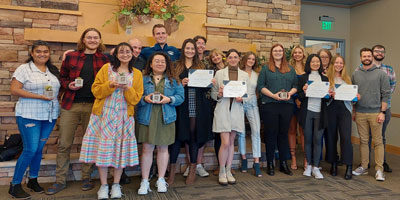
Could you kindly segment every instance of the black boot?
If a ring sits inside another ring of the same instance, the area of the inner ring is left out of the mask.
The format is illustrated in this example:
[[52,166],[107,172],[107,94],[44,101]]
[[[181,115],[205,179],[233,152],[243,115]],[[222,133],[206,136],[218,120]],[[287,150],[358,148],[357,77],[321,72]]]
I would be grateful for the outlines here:
[[337,162],[333,162],[331,165],[330,174],[333,176],[337,176],[337,172],[338,168],[337,166]]
[[390,173],[392,172],[392,170],[386,162],[383,163],[384,171]]
[[37,193],[43,193],[44,191],[44,189],[38,184],[37,179],[38,178],[31,178],[33,179],[29,179],[27,186],[29,188],[33,191]]
[[268,162],[267,165],[267,174],[271,176],[274,176],[274,166],[273,162]]
[[120,184],[124,185],[125,184],[130,184],[131,182],[130,177],[127,176],[125,172],[125,170],[124,168],[120,179]]
[[293,174],[290,170],[288,166],[286,161],[281,161],[280,164],[280,171],[288,175],[292,176]]
[[347,180],[353,179],[352,178],[352,165],[347,165],[346,168],[346,170],[344,178]]
[[31,198],[30,194],[26,193],[22,188],[21,184],[17,184],[13,185],[10,183],[9,193],[13,198],[20,199],[29,199]]

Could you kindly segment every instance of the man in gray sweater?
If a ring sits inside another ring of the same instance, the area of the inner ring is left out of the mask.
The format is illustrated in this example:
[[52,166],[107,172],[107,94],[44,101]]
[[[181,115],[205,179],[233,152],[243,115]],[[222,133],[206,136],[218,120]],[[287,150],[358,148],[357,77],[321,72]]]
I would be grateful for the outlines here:
[[369,152],[368,144],[369,136],[369,130],[371,130],[371,134],[374,141],[375,159],[376,166],[375,167],[376,173],[375,177],[377,181],[384,181],[385,177],[383,171],[384,150],[382,138],[382,125],[385,119],[388,99],[390,95],[390,89],[388,75],[373,64],[373,53],[371,49],[367,48],[360,49],[360,57],[362,65],[352,74],[352,83],[358,86],[358,91],[361,97],[361,98],[356,104],[353,113],[353,119],[355,118],[360,139],[361,165],[353,171],[353,175],[357,175],[368,174]]

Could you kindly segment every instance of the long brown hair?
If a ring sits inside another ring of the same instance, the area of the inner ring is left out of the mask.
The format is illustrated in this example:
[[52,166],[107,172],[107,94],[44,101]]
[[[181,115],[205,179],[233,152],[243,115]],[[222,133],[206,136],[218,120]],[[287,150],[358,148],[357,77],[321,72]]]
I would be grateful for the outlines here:
[[170,58],[166,53],[162,52],[154,52],[147,61],[147,63],[143,72],[143,75],[150,75],[153,71],[150,65],[151,65],[153,60],[156,55],[160,55],[164,57],[165,59],[166,65],[166,69],[164,73],[165,73],[166,77],[167,78],[169,79],[171,86],[174,78],[176,80],[179,85],[180,83],[181,82],[177,80],[179,80],[175,75],[172,68],[172,62]]
[[98,33],[100,40],[99,47],[98,45],[97,52],[104,52],[106,48],[104,44],[103,45],[102,37],[100,31],[95,28],[87,28],[82,34],[77,44],[77,50],[80,51],[84,51],[86,49],[86,45],[84,44],[83,40],[88,32],[90,31],[94,31],[94,32]]
[[336,60],[336,59],[341,58],[343,61],[343,66],[344,64],[342,71],[340,72],[341,74],[341,78],[348,84],[352,84],[351,81],[350,76],[347,74],[345,62],[344,58],[341,56],[339,55],[335,57],[332,60],[328,69],[327,76],[329,80],[330,86],[332,88],[334,88],[335,84],[335,79],[334,81],[335,75],[335,73],[334,64]]
[[183,43],[181,49],[181,55],[179,59],[180,60],[177,60],[175,64],[176,64],[175,70],[176,76],[179,76],[184,70],[186,68],[185,63],[186,58],[184,52],[187,44],[190,43],[194,45],[195,53],[194,57],[193,58],[193,62],[191,68],[192,69],[205,69],[205,67],[203,63],[199,59],[197,46],[194,40],[190,38],[187,38]]
[[290,72],[291,69],[289,68],[288,63],[285,56],[285,50],[281,44],[276,44],[272,46],[270,52],[269,66],[268,66],[270,71],[275,72],[276,67],[275,64],[275,60],[274,60],[272,52],[273,52],[273,49],[279,46],[280,47],[283,49],[283,55],[281,61],[281,65],[279,69],[280,72],[282,73],[286,73]]
[[247,62],[248,59],[250,55],[253,55],[255,58],[255,62],[253,66],[252,65],[252,69],[256,72],[259,73],[261,69],[260,66],[259,62],[255,53],[251,51],[249,51],[245,53],[242,58],[240,62],[239,67],[241,70],[245,70]]

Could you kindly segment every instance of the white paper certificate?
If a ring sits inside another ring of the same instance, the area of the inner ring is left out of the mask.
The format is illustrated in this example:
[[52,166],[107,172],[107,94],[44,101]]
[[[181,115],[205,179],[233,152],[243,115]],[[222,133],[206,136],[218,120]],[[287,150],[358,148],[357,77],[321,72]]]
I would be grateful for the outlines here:
[[189,69],[189,73],[188,78],[189,79],[188,86],[191,87],[204,87],[202,88],[212,87],[212,80],[214,76],[214,71],[212,70],[203,70]]
[[247,97],[247,85],[246,81],[232,81],[224,80],[223,82],[224,86],[223,91],[223,97],[243,97]]
[[358,86],[356,85],[339,84],[335,84],[335,95],[334,99],[336,100],[351,101],[357,101]]
[[308,87],[306,91],[306,97],[323,98],[329,98],[329,82],[312,81],[308,81]]

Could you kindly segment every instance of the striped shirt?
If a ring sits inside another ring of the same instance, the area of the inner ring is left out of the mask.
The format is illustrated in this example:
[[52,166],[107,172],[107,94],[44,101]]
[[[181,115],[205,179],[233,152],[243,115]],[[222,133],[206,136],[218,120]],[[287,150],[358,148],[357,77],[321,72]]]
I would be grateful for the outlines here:
[[15,112],[16,116],[18,116],[29,119],[40,120],[47,120],[51,121],[58,118],[60,109],[59,103],[57,98],[60,87],[60,83],[56,76],[54,76],[46,67],[46,72],[40,71],[33,62],[29,62],[21,65],[17,68],[12,77],[23,84],[23,90],[30,92],[35,94],[44,95],[45,87],[47,86],[51,86],[54,93],[54,100],[49,101],[38,99],[19,97],[18,101],[16,104]]

